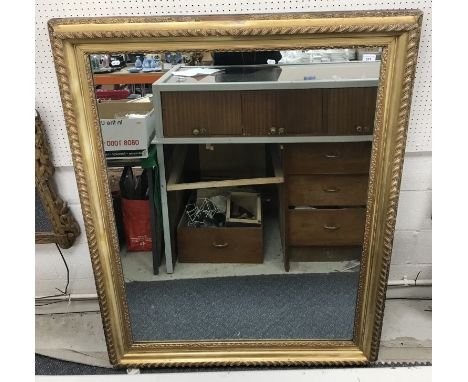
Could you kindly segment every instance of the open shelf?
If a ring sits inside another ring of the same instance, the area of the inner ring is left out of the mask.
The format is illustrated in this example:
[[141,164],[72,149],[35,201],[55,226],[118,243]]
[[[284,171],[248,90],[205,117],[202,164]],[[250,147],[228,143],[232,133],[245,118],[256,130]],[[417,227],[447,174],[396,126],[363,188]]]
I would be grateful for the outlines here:
[[213,188],[230,187],[254,185],[276,184],[280,184],[284,183],[284,178],[281,157],[280,148],[278,144],[269,144],[269,149],[273,171],[273,176],[267,176],[248,178],[230,179],[212,180],[206,181],[206,180],[191,182],[183,182],[183,176],[184,166],[186,161],[188,148],[188,145],[177,145],[174,150],[172,155],[173,159],[173,164],[167,183],[167,191],[194,190],[194,189]]

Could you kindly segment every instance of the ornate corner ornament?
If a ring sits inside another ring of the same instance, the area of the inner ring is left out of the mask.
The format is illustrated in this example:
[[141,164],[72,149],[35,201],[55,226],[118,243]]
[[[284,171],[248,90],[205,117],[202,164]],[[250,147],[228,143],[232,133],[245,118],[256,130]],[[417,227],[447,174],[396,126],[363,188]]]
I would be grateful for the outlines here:
[[61,247],[65,249],[70,248],[73,244],[76,238],[80,233],[80,228],[67,205],[56,193],[50,182],[54,174],[54,168],[50,160],[49,149],[45,136],[40,116],[36,111],[35,122],[35,186],[40,196],[43,205],[51,222],[53,228],[53,232],[36,232],[35,239],[36,244],[56,243]]
[[[81,203],[110,361],[118,367],[216,366],[263,365],[275,366],[284,365],[361,365],[377,360],[381,332],[389,267],[392,248],[411,99],[423,13],[418,10],[374,11],[274,14],[230,16],[132,17],[55,19],[49,21],[49,33]],[[106,180],[106,166],[94,94],[93,80],[88,55],[92,53],[171,51],[230,51],[330,48],[340,47],[383,47],[370,174],[365,232],[353,338],[349,340],[282,340],[135,342],[132,337],[109,186]]]

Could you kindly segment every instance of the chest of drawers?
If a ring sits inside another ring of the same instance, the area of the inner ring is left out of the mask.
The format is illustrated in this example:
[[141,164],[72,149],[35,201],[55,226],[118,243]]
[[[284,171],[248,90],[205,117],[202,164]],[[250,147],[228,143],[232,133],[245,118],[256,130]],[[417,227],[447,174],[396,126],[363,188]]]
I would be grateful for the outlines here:
[[362,245],[364,230],[371,145],[371,142],[350,142],[348,143],[317,143],[284,145],[284,157],[286,200],[286,230],[285,269],[289,270],[290,248],[301,247],[328,246],[332,247],[343,246],[358,246]]

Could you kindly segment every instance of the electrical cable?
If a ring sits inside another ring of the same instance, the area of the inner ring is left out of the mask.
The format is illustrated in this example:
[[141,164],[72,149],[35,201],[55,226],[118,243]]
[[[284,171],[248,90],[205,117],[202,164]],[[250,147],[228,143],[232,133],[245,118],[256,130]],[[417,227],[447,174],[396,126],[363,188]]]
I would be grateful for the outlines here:
[[58,288],[55,288],[64,295],[67,295],[67,292],[69,284],[69,278],[70,274],[69,270],[68,265],[58,244],[55,244],[58,250],[66,268],[67,272],[67,283],[65,287],[65,290],[63,291]]
[[54,304],[59,303],[65,302],[66,300],[64,301],[52,301],[47,303],[35,304],[35,307],[41,307]]
[[[54,288],[60,292],[60,294],[46,296],[36,297],[35,300],[37,302],[41,302],[42,300],[46,300],[51,298],[58,297],[67,296],[68,294],[68,290],[70,279],[70,273],[68,265],[60,248],[57,243],[55,244],[59,252],[65,266],[67,273],[67,282],[64,290],[63,291],[58,288]],[[41,307],[47,305],[49,305],[60,302],[64,302],[62,301],[57,301],[53,302],[50,302],[38,304],[36,302],[35,306],[37,307]]]
[[419,271],[414,281],[414,282],[415,287],[417,284],[417,280],[419,276],[422,271]]

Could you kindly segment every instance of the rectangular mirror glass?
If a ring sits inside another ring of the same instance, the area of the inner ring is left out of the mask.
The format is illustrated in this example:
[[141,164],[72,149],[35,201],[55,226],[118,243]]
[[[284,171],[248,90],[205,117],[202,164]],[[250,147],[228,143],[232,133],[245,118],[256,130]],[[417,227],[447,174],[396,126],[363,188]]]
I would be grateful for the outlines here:
[[96,98],[118,239],[133,341],[233,340],[284,339],[352,340],[355,327],[356,306],[368,196],[369,173],[382,48],[227,52],[142,52],[90,55]]

